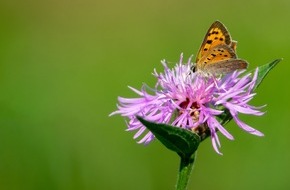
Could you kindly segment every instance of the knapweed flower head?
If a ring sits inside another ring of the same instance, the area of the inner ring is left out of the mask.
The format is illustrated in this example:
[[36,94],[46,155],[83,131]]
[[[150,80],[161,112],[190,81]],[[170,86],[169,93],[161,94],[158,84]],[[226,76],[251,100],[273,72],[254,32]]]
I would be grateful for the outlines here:
[[141,138],[138,142],[146,144],[154,140],[154,135],[145,128],[135,116],[140,116],[149,121],[157,123],[163,123],[178,127],[184,128],[195,132],[202,137],[211,136],[212,144],[216,152],[220,154],[219,149],[221,145],[217,133],[219,131],[230,140],[234,139],[232,135],[222,126],[219,120],[219,116],[222,116],[227,111],[239,127],[245,131],[254,135],[263,136],[261,132],[251,127],[239,119],[239,113],[259,116],[264,114],[258,110],[262,107],[256,107],[249,105],[249,101],[256,95],[252,92],[256,82],[258,73],[258,68],[252,75],[251,73],[242,75],[245,71],[235,71],[224,76],[206,76],[200,73],[192,72],[193,63],[190,58],[187,63],[183,64],[182,54],[180,60],[173,69],[168,68],[166,61],[162,61],[164,68],[164,73],[158,73],[155,69],[153,75],[157,78],[157,82],[154,88],[150,88],[145,84],[140,90],[130,87],[139,97],[137,98],[128,98],[118,97],[119,102],[117,111],[110,114],[112,115],[119,114],[124,117],[128,118],[127,125],[129,131],[137,131],[133,138]]

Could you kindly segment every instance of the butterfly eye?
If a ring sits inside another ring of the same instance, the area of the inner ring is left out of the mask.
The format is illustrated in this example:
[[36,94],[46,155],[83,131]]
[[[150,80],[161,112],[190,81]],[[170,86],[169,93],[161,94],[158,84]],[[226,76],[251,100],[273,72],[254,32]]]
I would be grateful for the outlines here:
[[196,65],[193,65],[191,68],[191,70],[192,72],[196,72]]

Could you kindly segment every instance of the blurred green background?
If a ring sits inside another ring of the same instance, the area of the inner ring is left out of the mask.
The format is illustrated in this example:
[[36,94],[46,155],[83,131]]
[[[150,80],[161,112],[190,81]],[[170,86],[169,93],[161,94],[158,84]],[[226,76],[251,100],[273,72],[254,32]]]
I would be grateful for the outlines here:
[[135,133],[125,132],[126,126],[123,118],[119,116],[107,117],[111,112],[115,110],[118,96],[136,97],[127,87],[129,85],[140,89],[143,81],[152,86],[156,83],[151,74],[154,68],[162,72],[160,60],[164,58],[172,62],[177,62],[182,51],[185,58],[196,53],[210,24],[217,19],[223,22],[228,28],[233,38],[238,41],[238,56],[250,61],[250,69],[269,62],[276,58],[285,58],[270,74],[259,88],[255,99],[251,104],[258,105],[267,104],[265,117],[241,117],[249,124],[265,133],[265,137],[261,138],[247,134],[232,123],[226,126],[235,137],[235,141],[230,141],[220,135],[224,155],[220,156],[214,152],[209,139],[200,146],[194,171],[192,175],[189,189],[270,189],[290,189],[289,113],[290,93],[289,85],[290,55],[289,51],[290,31],[290,1],[284,0],[201,1],[151,0],[147,1],[77,0],[25,1],[1,0],[0,5],[0,166],[0,190],[25,189],[31,190],[78,189],[108,189],[145,190],[174,189],[179,161],[177,155],[163,148],[159,142],[155,141],[147,146],[139,145],[132,138]]

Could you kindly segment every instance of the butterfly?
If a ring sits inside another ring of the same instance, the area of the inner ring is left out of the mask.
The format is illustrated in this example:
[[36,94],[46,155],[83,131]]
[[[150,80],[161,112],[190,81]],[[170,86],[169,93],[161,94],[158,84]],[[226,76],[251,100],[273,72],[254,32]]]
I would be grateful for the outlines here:
[[217,75],[226,74],[233,71],[247,68],[248,64],[245,60],[238,59],[236,53],[236,48],[237,42],[232,40],[230,35],[228,31],[224,25],[220,21],[215,21],[210,27],[207,32],[200,48],[197,55],[196,60],[196,65],[191,69],[195,72],[202,73],[206,75],[210,74],[213,75]]

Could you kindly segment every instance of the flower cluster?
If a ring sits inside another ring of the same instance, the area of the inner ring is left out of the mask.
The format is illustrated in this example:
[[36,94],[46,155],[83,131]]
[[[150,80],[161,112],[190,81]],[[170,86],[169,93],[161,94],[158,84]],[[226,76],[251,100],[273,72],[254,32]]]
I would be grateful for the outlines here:
[[145,84],[140,91],[134,88],[128,87],[140,97],[136,98],[128,98],[118,97],[119,103],[117,111],[110,114],[112,115],[119,114],[124,117],[128,118],[127,126],[129,131],[137,131],[134,138],[137,138],[144,134],[138,142],[147,144],[154,139],[154,135],[146,130],[146,127],[140,123],[136,116],[140,116],[149,121],[157,123],[165,123],[173,126],[185,128],[196,132],[200,135],[206,131],[210,134],[213,146],[216,152],[221,154],[219,150],[220,144],[217,134],[218,130],[229,139],[233,140],[233,136],[221,125],[218,119],[225,111],[229,112],[233,119],[239,127],[249,133],[259,136],[263,136],[263,134],[240,120],[238,116],[239,113],[259,116],[264,113],[258,110],[262,107],[253,107],[247,103],[256,95],[252,92],[257,79],[258,70],[257,68],[252,77],[251,74],[242,75],[243,71],[235,71],[224,76],[206,76],[192,71],[193,64],[190,58],[187,63],[183,64],[182,54],[180,60],[173,69],[168,68],[167,63],[163,60],[164,72],[159,74],[155,69],[153,75],[158,79],[154,89],[148,88]]

